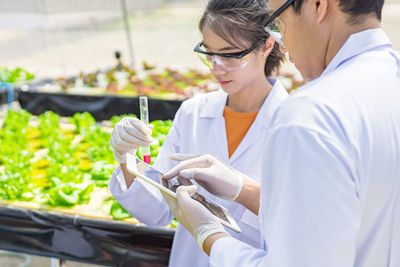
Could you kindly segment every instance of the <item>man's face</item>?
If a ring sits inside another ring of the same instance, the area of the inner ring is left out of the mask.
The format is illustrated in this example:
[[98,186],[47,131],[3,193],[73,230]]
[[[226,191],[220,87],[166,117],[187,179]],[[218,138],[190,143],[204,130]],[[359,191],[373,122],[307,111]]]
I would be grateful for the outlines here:
[[[296,13],[291,4],[279,17],[285,26],[285,30],[283,34],[282,39],[289,54],[290,60],[294,63],[301,73],[305,81],[309,81],[319,77],[325,68],[325,43],[320,35],[319,31],[316,27],[314,10],[311,7],[313,0],[303,0],[303,5],[300,13]],[[281,7],[287,0],[269,0],[268,3],[269,9],[272,13]]]

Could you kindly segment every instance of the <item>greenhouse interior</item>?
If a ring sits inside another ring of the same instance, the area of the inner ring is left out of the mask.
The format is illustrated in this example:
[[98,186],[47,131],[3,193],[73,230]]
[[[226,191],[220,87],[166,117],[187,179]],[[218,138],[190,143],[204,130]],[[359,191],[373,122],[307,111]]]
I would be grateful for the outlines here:
[[[206,110],[197,99],[210,99],[226,89],[232,81],[222,81],[218,71],[235,73],[255,66],[245,58],[258,48],[239,58],[222,55],[225,51],[214,51],[205,44],[206,34],[199,22],[209,2],[219,2],[205,0],[4,0],[0,4],[0,240],[0,266],[66,266],[70,267],[99,266],[188,266],[171,254],[175,233],[184,227],[172,216],[167,224],[159,223],[151,224],[127,209],[120,195],[110,191],[116,185],[111,182],[126,164],[129,171],[129,157],[116,155],[117,148],[124,152],[135,151],[136,158],[167,172],[172,165],[163,165],[168,153],[191,138],[198,138],[200,144],[213,137],[212,123],[203,137],[196,130],[202,119],[190,117]],[[308,83],[291,58],[289,42],[286,52],[276,41],[271,48],[281,52],[280,66],[273,69],[268,78],[279,82],[289,98]],[[394,50],[400,50],[400,0],[387,0],[383,6],[381,26],[391,40]],[[151,144],[143,146],[143,139],[135,150],[120,148],[131,141],[113,136],[139,122],[150,129]],[[189,150],[192,145],[185,144],[175,152],[194,154],[215,154],[213,149],[206,151],[208,144],[201,148]],[[242,142],[231,151],[230,140],[224,133],[227,161],[236,157],[235,152],[242,153]],[[153,201],[151,196],[138,194],[133,200],[145,203]],[[242,64],[237,69],[229,67],[235,59]],[[229,108],[230,93],[226,91],[229,95],[225,112],[239,113]],[[193,49],[198,44],[206,49],[196,54]],[[227,41],[231,46],[242,43],[235,38]],[[233,125],[226,120],[222,131]],[[200,250],[202,263],[208,256]],[[193,266],[210,266],[197,263],[194,255]],[[236,220],[236,210],[228,208]],[[306,36],[296,43],[308,42]],[[231,56],[240,50],[229,50]],[[217,39],[226,42],[228,36]],[[238,223],[244,233],[247,228]],[[229,201],[220,200],[218,206]],[[133,192],[129,187],[124,194]],[[249,161],[243,165],[256,164]]]

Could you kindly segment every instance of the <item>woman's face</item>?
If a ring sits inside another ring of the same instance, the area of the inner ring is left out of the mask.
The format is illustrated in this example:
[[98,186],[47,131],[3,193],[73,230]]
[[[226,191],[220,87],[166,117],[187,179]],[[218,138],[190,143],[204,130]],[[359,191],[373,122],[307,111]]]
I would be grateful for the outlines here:
[[[224,91],[229,94],[235,94],[252,87],[253,84],[261,79],[265,79],[264,69],[266,58],[260,48],[257,48],[247,55],[248,59],[248,62],[246,66],[237,70],[227,70],[215,63],[211,71],[220,84]],[[203,40],[203,44],[207,51],[207,52],[222,53],[228,53],[239,52],[249,48],[254,44],[247,42],[241,42],[246,45],[242,47],[235,47],[226,41],[221,37],[212,31],[210,27],[206,23],[202,30]],[[261,43],[261,47],[263,47]]]

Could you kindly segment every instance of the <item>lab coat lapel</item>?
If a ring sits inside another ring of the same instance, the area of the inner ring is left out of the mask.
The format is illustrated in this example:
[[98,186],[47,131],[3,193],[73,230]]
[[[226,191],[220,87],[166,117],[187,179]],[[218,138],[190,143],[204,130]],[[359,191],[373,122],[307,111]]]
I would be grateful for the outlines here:
[[257,139],[261,135],[261,131],[264,126],[265,125],[261,119],[258,118],[262,117],[264,116],[258,116],[261,114],[258,114],[254,122],[253,123],[237,148],[229,159],[228,163],[231,164],[241,156]]
[[213,154],[217,156],[217,157],[225,162],[228,162],[229,158],[229,154],[227,142],[226,128],[225,124],[225,120],[222,115],[221,117],[214,118],[213,121],[210,126],[210,132],[214,134],[215,135],[211,137],[211,140],[215,140],[215,147],[214,147],[210,149],[215,152],[211,154]]
[[205,106],[200,115],[201,120],[209,120],[209,123],[207,124],[209,127],[208,131],[210,135],[206,137],[209,141],[207,147],[208,147],[207,152],[208,153],[215,155],[223,161],[228,162],[229,157],[226,131],[225,120],[223,116],[223,111],[226,104],[227,97],[226,93],[222,91],[218,91],[209,102]]
[[271,80],[274,85],[256,117],[255,121],[253,123],[237,148],[227,163],[231,164],[241,156],[246,150],[250,148],[253,143],[259,138],[262,137],[263,129],[267,128],[271,121],[273,115],[279,106],[284,100],[288,95],[287,91],[279,81],[280,80]]

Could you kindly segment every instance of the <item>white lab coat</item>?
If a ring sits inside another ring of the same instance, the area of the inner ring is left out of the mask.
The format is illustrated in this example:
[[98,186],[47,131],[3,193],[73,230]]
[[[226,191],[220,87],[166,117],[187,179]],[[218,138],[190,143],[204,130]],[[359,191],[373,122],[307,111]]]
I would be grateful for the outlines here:
[[382,29],[372,29],[352,35],[346,42],[319,78],[299,89],[286,100],[276,112],[265,143],[263,178],[261,188],[259,220],[264,240],[264,250],[254,249],[230,237],[217,240],[212,247],[210,261],[212,266],[320,267],[400,267],[400,58],[393,50],[390,42]]
[[[260,156],[262,151],[261,144],[266,137],[267,129],[273,114],[284,99],[289,95],[279,81],[272,81],[274,85],[253,123],[244,138],[231,157],[229,158],[225,124],[223,113],[227,98],[227,94],[221,91],[211,93],[185,101],[177,112],[171,129],[155,162],[155,167],[163,172],[167,171],[177,164],[169,159],[169,155],[173,153],[208,154],[213,154],[237,169],[257,180],[261,177],[262,163]],[[170,223],[173,217],[159,190],[138,179],[123,193],[117,179],[124,181],[122,172],[119,167],[114,172],[109,184],[109,190],[115,198],[126,210],[140,221],[150,226],[162,226]],[[196,241],[186,229],[179,224],[176,231],[171,253],[169,265],[174,267],[201,266],[209,266],[209,258],[198,246]],[[261,248],[262,244],[256,215],[235,202],[219,199],[199,187],[200,193],[226,207],[242,230],[241,234],[236,233],[228,230],[234,237],[254,247]]]

